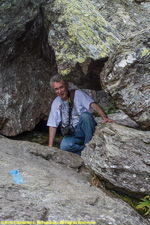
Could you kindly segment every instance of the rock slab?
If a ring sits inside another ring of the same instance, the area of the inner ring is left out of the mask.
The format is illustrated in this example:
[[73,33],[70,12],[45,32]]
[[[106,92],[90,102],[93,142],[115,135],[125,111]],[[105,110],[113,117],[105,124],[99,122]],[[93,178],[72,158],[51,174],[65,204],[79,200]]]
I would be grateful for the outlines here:
[[[127,224],[132,225],[148,225],[148,221],[142,217],[129,206],[121,200],[110,196],[100,189],[91,185],[89,181],[89,174],[79,173],[79,168],[82,167],[83,160],[78,156],[64,152],[58,149],[46,147],[33,143],[18,141],[14,141],[4,138],[0,138],[0,170],[1,174],[0,187],[0,221],[12,221],[16,220],[21,221],[34,221],[36,225],[37,220],[44,221],[57,221],[59,225],[61,221],[76,221],[78,225],[78,221],[95,221],[95,224],[100,225],[112,224],[113,225]],[[16,184],[13,179],[9,171],[14,169],[19,171],[20,176],[23,178],[24,183]]]
[[140,197],[150,194],[150,131],[142,131],[127,127],[114,123],[105,123],[97,126],[96,131],[92,139],[86,146],[86,147],[82,153],[82,157],[86,165],[91,169],[104,181],[106,186],[111,187],[121,192]]

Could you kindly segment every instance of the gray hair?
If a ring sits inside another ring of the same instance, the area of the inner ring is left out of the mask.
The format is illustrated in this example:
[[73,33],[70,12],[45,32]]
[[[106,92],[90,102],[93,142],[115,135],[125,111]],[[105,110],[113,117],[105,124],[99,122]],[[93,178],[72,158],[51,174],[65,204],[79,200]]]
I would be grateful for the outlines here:
[[53,87],[53,82],[61,82],[59,81],[63,80],[66,86],[67,82],[65,81],[64,81],[63,77],[59,74],[55,74],[57,75],[52,76],[50,80],[50,84],[51,90],[52,92],[56,92],[55,91]]

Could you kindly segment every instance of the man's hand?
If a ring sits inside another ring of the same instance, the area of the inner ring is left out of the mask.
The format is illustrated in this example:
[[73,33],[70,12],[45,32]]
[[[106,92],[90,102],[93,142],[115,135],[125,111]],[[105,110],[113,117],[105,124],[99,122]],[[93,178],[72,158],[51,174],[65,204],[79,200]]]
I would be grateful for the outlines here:
[[102,123],[110,122],[115,123],[117,122],[109,118],[105,118],[107,119],[104,119]]

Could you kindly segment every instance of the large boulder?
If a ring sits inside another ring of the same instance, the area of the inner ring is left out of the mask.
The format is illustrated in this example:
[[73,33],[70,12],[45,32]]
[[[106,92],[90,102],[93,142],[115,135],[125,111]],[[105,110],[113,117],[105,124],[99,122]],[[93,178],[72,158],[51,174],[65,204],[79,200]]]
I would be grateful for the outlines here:
[[150,193],[150,156],[149,152],[150,148],[150,131],[142,131],[131,128],[126,127],[115,123],[105,123],[97,126],[96,131],[92,139],[86,146],[86,147],[82,153],[82,157],[86,165],[105,182],[106,187],[112,187],[117,190],[121,192],[136,196],[144,196]]
[[84,173],[79,172],[84,169],[82,159],[77,155],[59,150],[60,149],[46,147],[33,143],[18,141],[14,141],[0,137],[0,166],[1,170],[0,189],[0,198],[1,204],[0,217],[0,221],[18,221],[18,224],[24,221],[31,221],[31,224],[57,224],[82,224],[89,223],[99,225],[104,225],[108,224],[117,225],[138,225],[149,225],[148,221],[141,216],[128,205],[120,199],[110,196],[100,189],[91,185],[88,172]]
[[150,129],[150,40],[150,30],[148,29],[137,33],[129,38],[121,42],[116,51],[109,59],[105,66],[104,70],[100,75],[102,84],[105,89],[111,96],[119,106],[129,117],[135,121],[145,129]]
[[40,13],[40,5],[43,1],[38,1],[34,0],[32,1],[26,0],[18,2],[14,0],[7,0],[5,1],[0,1],[0,14],[2,19],[0,19],[0,97],[0,133],[9,136],[13,136],[28,130],[32,130],[38,122],[48,114],[50,108],[51,98],[51,94],[49,86],[49,81],[51,73],[55,70],[55,62],[53,50],[48,46],[47,35],[42,21],[42,17]]
[[[49,31],[48,38],[49,43],[53,48],[55,52],[56,60],[58,68],[58,71],[65,75],[72,73],[77,77],[73,78],[79,83],[79,78],[76,72],[77,67],[80,67],[83,75],[87,75],[89,71],[89,65],[92,64],[93,60],[101,60],[103,65],[104,61],[110,54],[114,48],[119,42],[121,38],[115,27],[113,27],[102,17],[97,9],[91,1],[83,0],[66,0],[62,1],[58,0],[55,0],[50,3],[52,4],[47,3],[42,7],[45,20],[45,25]],[[99,63],[99,69],[101,67]]]
[[123,38],[129,36],[133,33],[148,27],[150,20],[149,15],[150,3],[137,4],[134,0],[124,1],[119,0],[113,1],[105,0],[101,1],[93,0],[90,1],[80,0],[71,1],[67,0],[62,1],[58,0],[54,0],[49,5],[49,2],[42,6],[42,10],[44,17],[44,21],[45,27],[47,27],[49,43],[53,48],[55,52],[58,67],[58,71],[65,75],[69,74],[76,83],[80,84],[87,79],[90,81],[90,85],[94,87],[92,77],[97,82],[97,78],[96,76],[103,66],[107,58]]
[[[98,9],[100,14],[104,17],[107,22],[117,29],[118,32],[124,37],[125,37],[129,36],[135,32],[148,28],[150,23],[149,10],[150,12],[150,1],[148,0],[127,0],[116,0],[112,1],[108,0],[100,0],[102,1],[96,0],[92,0],[93,5]],[[140,3],[142,4],[137,4]]]

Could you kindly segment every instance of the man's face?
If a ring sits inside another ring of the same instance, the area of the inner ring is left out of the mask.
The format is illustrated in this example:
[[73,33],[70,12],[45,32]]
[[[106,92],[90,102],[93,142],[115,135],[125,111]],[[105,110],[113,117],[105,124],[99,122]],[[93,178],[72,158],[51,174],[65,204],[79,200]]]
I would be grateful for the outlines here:
[[55,91],[55,92],[57,95],[58,96],[63,100],[67,100],[68,96],[68,85],[65,84],[63,80],[59,81],[61,82],[53,82],[53,87]]

